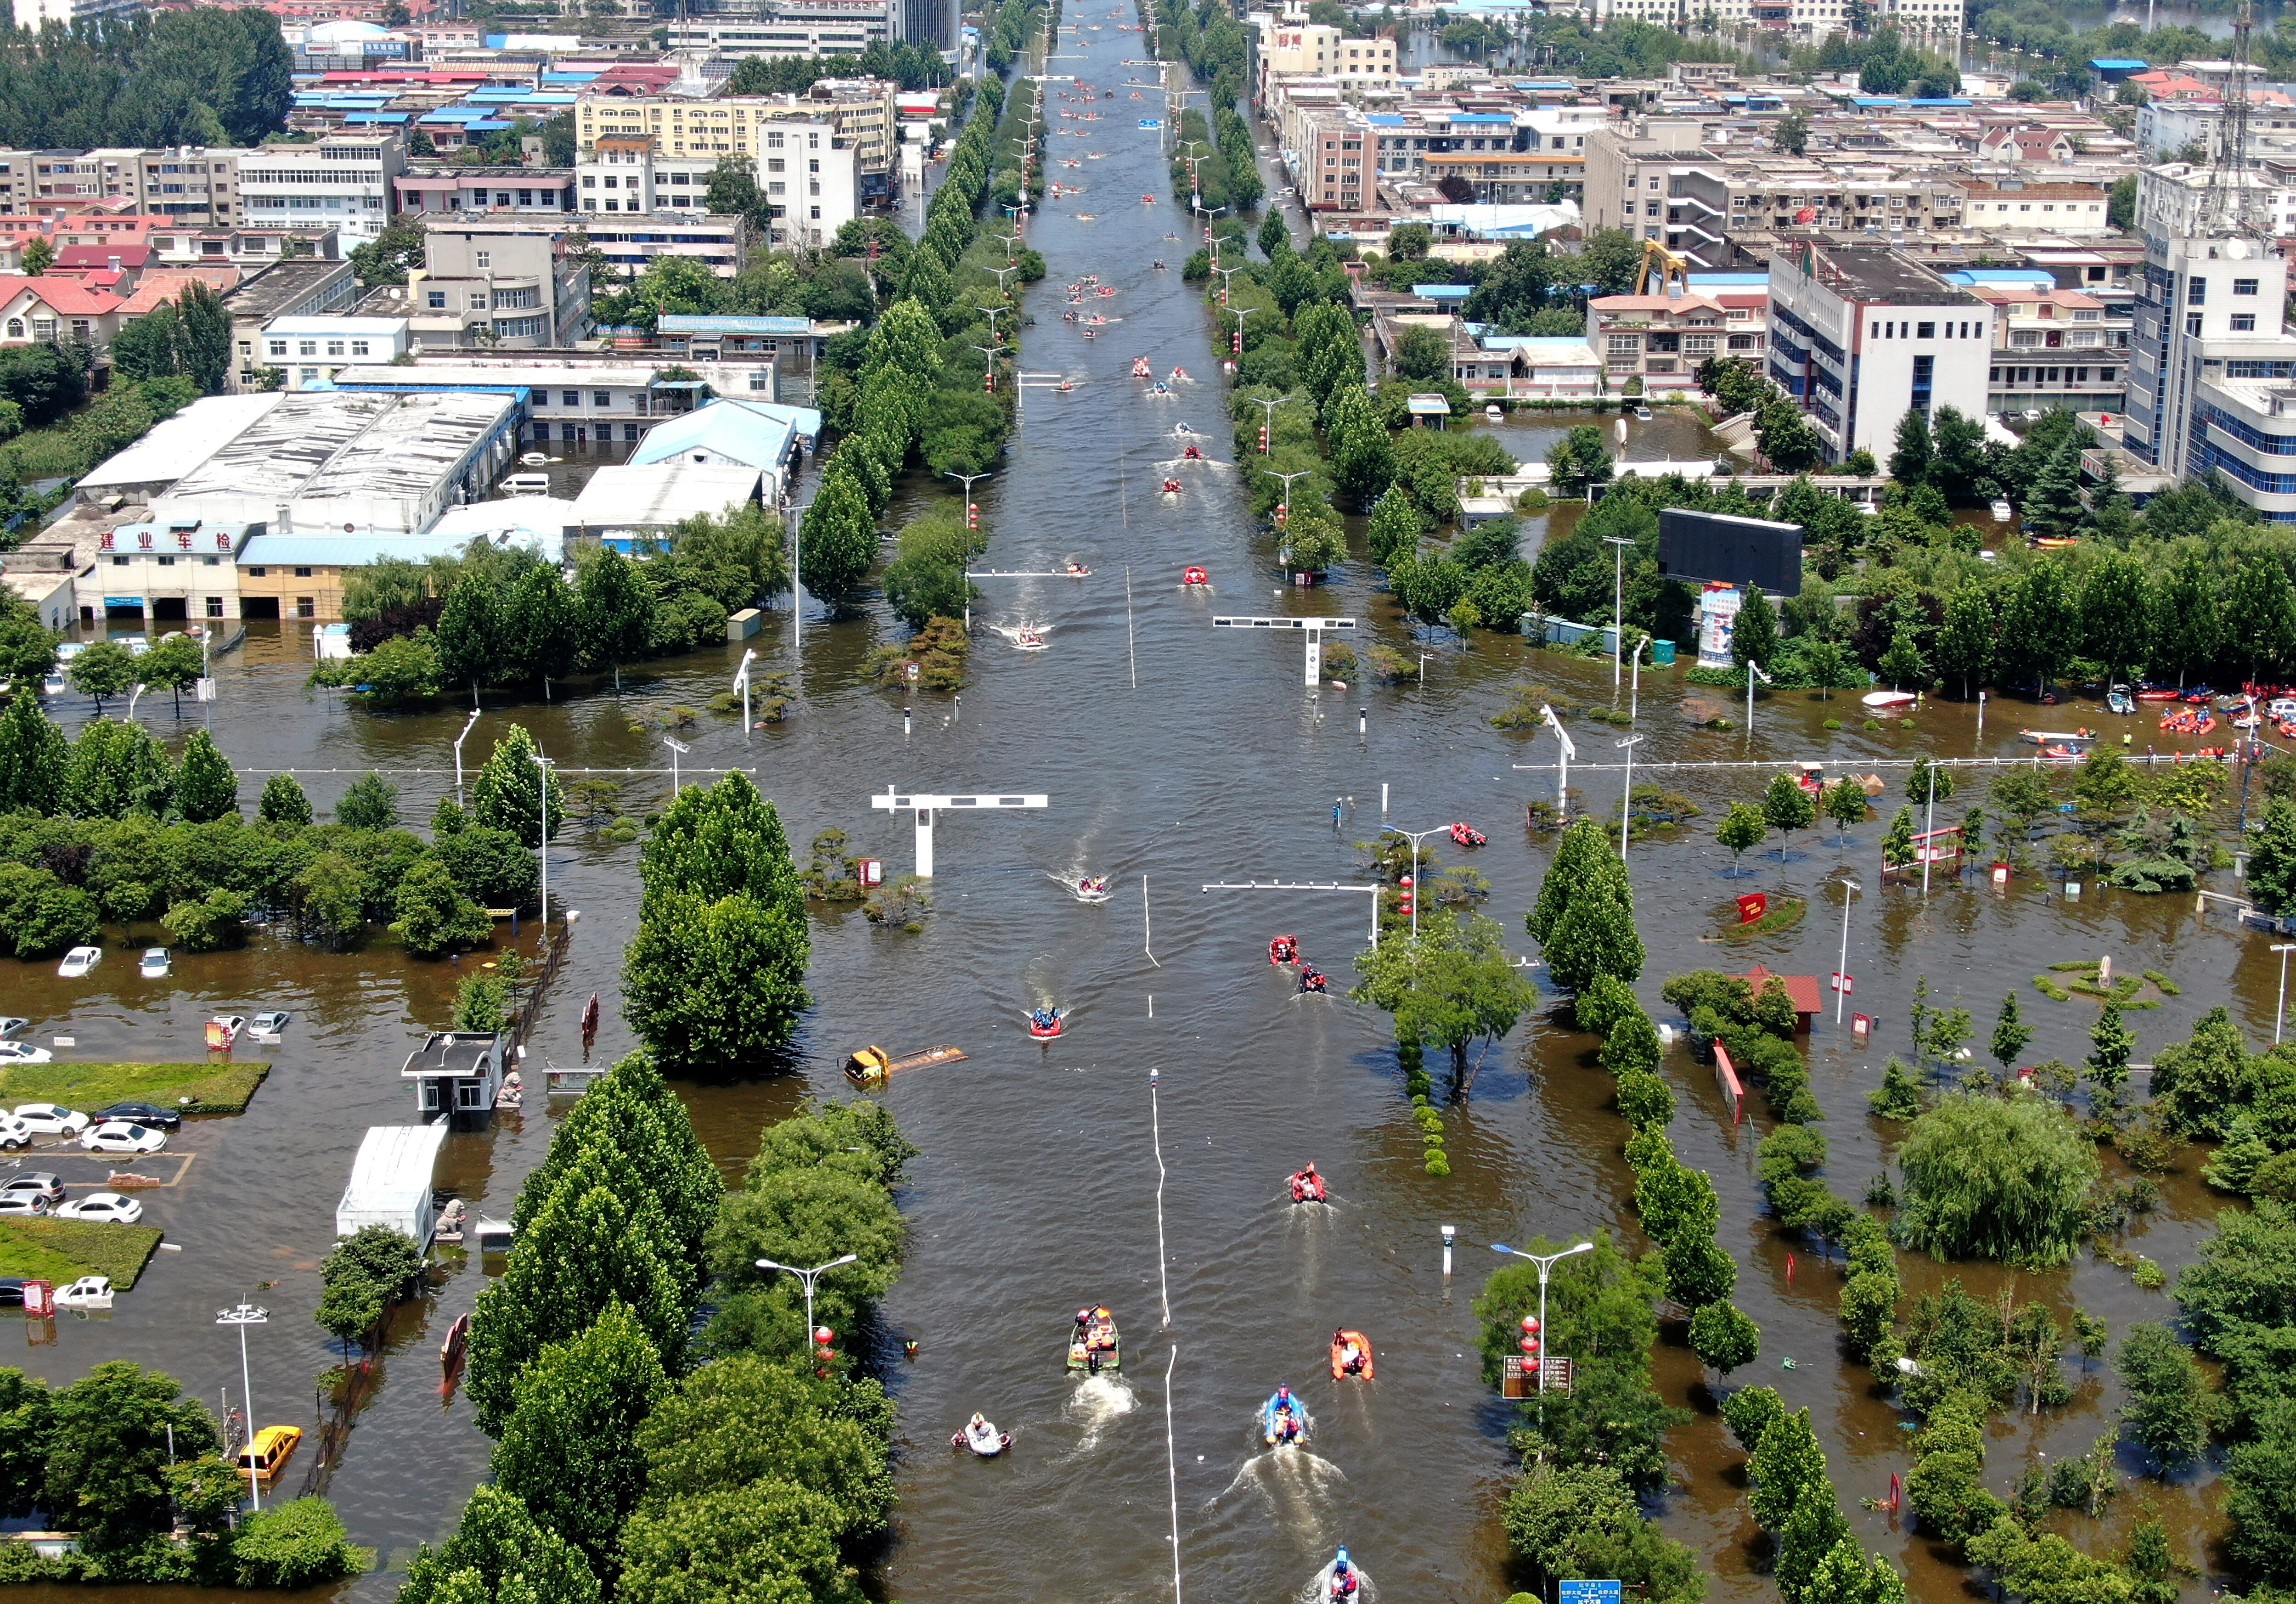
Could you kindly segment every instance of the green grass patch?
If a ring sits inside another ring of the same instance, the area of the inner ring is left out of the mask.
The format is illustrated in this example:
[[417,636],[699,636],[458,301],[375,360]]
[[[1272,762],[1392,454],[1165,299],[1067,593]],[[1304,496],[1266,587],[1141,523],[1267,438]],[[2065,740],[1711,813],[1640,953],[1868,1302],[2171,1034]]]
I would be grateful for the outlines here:
[[2049,966],[2053,972],[2070,973],[2094,973],[2099,966],[2095,960],[2061,962]]
[[1760,918],[1750,922],[1731,924],[1722,930],[1722,939],[1734,940],[1772,934],[1795,928],[1808,912],[1806,900],[1799,898],[1779,898],[1774,900],[1768,909]]
[[2070,1000],[2071,994],[2047,975],[2043,974],[2033,977],[2033,982],[2037,989],[2051,1000],[2062,1002]]
[[2181,994],[2181,987],[2163,973],[2156,970],[2148,969],[2142,971],[2144,978],[2150,981],[2166,995],[2177,995]]
[[171,1063],[98,1062],[13,1066],[0,1073],[0,1101],[11,1104],[37,1101],[53,1101],[88,1111],[126,1100],[179,1107],[186,1114],[236,1114],[243,1112],[270,1068],[266,1061],[243,1063],[176,1062]]
[[0,1274],[49,1280],[59,1288],[87,1273],[108,1276],[118,1292],[132,1289],[164,1235],[155,1227],[102,1222],[19,1217],[0,1223]]

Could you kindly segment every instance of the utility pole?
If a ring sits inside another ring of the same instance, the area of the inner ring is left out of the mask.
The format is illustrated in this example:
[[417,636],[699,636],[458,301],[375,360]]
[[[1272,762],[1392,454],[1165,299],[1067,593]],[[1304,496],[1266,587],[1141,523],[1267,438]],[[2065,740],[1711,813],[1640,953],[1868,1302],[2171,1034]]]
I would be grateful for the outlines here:
[[1606,543],[1614,546],[1614,667],[1613,686],[1614,693],[1620,684],[1622,666],[1622,596],[1623,550],[1634,543],[1626,537],[1604,537]]

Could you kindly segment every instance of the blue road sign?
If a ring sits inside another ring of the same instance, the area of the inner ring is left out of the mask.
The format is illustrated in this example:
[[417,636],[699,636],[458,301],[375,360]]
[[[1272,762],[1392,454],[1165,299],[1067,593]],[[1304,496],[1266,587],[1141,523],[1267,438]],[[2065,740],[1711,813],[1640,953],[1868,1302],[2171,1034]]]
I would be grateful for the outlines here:
[[1163,127],[1161,119],[1141,119],[1138,123],[1139,129],[1153,131],[1160,130]]
[[1558,1604],[1620,1604],[1622,1591],[1620,1580],[1562,1580],[1558,1582]]

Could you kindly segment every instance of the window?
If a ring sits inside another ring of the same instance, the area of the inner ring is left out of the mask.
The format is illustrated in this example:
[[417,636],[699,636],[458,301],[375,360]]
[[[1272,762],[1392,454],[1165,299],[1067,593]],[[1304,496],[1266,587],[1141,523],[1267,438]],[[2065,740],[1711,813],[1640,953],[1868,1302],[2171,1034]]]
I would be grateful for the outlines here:
[[611,392],[604,390],[593,391],[593,403],[594,406],[603,409],[611,409],[612,403]]
[[[284,357],[288,356],[288,345],[284,340],[273,340],[268,342],[268,354],[275,357]],[[12,325],[12,333],[16,331]]]
[[294,577],[308,577],[312,576],[312,569],[307,566],[294,568]]
[[298,596],[295,602],[295,616],[302,620],[316,618],[316,598],[309,596]]
[[491,268],[491,252],[485,250],[474,251],[475,267],[483,272]]
[[2201,314],[2191,314],[2186,319],[2186,331],[2189,337],[2199,337],[2202,331],[2202,317]]
[[261,566],[254,566],[248,570],[250,577],[264,577],[267,576],[267,568]]
[[176,557],[170,556],[160,556],[156,560],[159,566],[174,566],[176,562]]
[[770,389],[771,373],[769,370],[751,370],[748,376],[748,388],[753,391],[765,391]]
[[350,355],[362,357],[371,355],[371,342],[365,340],[355,340],[349,342]]
[[340,340],[330,340],[326,345],[326,354],[331,357],[342,357],[346,353],[346,346],[344,341]]
[[562,393],[562,405],[570,407],[578,407],[580,404],[580,393],[575,390],[566,390]]
[[434,290],[426,291],[426,299],[428,307],[431,309],[445,309],[447,306],[447,291]]
[[488,309],[488,292],[483,290],[469,291],[469,309],[479,310]]
[[2206,281],[2204,277],[2194,275],[2188,280],[2187,304],[2196,306],[2204,304],[2206,297]]
[[2234,315],[2230,320],[2230,328],[2232,332],[2254,332],[2256,321],[2253,314]]
[[317,342],[314,340],[302,340],[298,342],[298,356],[304,357],[311,357],[317,355]]
[[1915,337],[1923,340],[1931,340],[1936,338],[1936,324],[1932,322],[1921,322],[1915,325]]
[[220,618],[224,617],[224,598],[217,596],[209,596],[205,598],[204,614],[208,618]]
[[2259,292],[2259,280],[2252,278],[2237,278],[2233,281],[2232,292],[2235,297],[2256,296]]
[[129,566],[129,558],[123,555],[115,555],[112,560],[114,567],[125,567]]

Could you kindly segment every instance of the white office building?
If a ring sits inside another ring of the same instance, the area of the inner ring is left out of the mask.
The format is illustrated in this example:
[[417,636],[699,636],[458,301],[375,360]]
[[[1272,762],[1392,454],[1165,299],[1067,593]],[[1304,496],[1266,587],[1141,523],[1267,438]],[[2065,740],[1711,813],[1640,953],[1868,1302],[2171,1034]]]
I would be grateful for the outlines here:
[[1884,246],[1812,247],[1772,260],[1768,274],[1769,375],[1801,404],[1835,463],[1861,448],[1886,460],[1903,415],[1911,409],[1928,416],[1948,405],[1973,418],[1985,414],[1991,354],[1993,309],[1987,302]]
[[391,218],[395,180],[405,168],[405,143],[395,135],[331,135],[312,144],[270,144],[242,153],[238,178],[244,220],[253,224],[291,225],[327,224],[337,227],[346,248],[374,240]]

